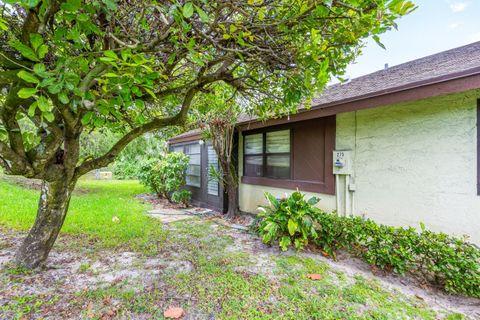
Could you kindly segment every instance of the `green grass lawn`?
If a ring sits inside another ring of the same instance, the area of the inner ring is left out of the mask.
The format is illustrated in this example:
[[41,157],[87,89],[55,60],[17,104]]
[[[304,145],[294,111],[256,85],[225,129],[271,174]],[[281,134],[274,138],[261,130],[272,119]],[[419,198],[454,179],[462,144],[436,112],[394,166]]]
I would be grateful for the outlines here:
[[[67,217],[63,227],[61,233],[74,236],[79,239],[97,243],[96,248],[128,247],[133,250],[140,250],[146,253],[151,253],[156,247],[156,242],[165,238],[162,225],[152,218],[146,215],[145,211],[152,208],[134,199],[135,196],[146,191],[137,181],[108,181],[80,180],[77,186],[78,192],[74,192]],[[29,230],[34,221],[39,198],[39,191],[22,187],[0,179],[0,225],[19,230]],[[119,218],[119,222],[111,221],[114,216]]]

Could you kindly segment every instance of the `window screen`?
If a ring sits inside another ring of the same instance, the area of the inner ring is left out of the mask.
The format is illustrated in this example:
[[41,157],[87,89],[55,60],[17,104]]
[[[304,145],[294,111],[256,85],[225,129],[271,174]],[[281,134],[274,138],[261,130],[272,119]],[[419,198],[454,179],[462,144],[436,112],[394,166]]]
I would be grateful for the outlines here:
[[290,130],[283,130],[264,133],[254,134],[245,136],[245,149],[244,176],[261,177],[266,177],[280,179],[288,179],[291,177],[290,154]]

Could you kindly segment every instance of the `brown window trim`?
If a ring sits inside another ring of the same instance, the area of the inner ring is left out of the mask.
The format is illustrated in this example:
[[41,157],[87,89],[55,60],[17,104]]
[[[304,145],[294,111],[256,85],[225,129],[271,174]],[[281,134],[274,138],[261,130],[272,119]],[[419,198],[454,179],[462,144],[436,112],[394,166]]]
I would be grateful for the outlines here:
[[276,179],[272,178],[260,177],[242,176],[241,181],[246,184],[266,186],[294,190],[298,188],[300,191],[313,192],[327,194],[335,194],[330,189],[328,185],[324,183],[309,181],[304,181],[285,179]]
[[[317,182],[313,181],[307,181],[287,179],[279,179],[264,177],[259,177],[245,176],[243,171],[242,173],[241,182],[246,184],[266,186],[294,190],[298,188],[302,191],[334,195],[335,193],[335,180],[332,171],[332,163],[333,161],[331,155],[335,147],[336,123],[336,116],[331,116],[317,119],[291,123],[276,126],[260,128],[243,132],[244,137],[251,134],[255,134],[290,129],[292,135],[294,127],[300,127],[307,124],[307,122],[320,122],[327,125],[325,143],[325,181],[321,181]],[[294,163],[293,144],[293,140],[291,137],[290,142],[290,156],[291,160],[290,164],[291,174]],[[243,170],[245,170],[245,144],[243,141]]]

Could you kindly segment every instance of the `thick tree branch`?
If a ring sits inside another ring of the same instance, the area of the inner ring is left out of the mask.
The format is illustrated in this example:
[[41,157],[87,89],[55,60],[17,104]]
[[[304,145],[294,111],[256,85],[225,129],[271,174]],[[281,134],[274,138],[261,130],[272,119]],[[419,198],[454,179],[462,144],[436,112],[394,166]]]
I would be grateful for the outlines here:
[[88,72],[81,82],[79,86],[79,90],[83,93],[87,92],[92,86],[94,84],[95,80],[101,73],[107,69],[107,66],[103,64],[98,64]]
[[33,176],[33,169],[30,165],[26,158],[20,156],[16,153],[4,142],[0,141],[0,151],[1,159],[5,168],[9,174],[18,175],[23,175],[29,177]]
[[170,117],[156,119],[132,130],[122,138],[105,154],[101,157],[84,162],[84,163],[75,169],[75,176],[79,177],[94,169],[104,167],[113,162],[118,155],[130,142],[148,132],[169,126],[180,125],[184,124],[189,109],[196,93],[200,90],[200,86],[197,86],[190,89],[187,93],[181,108],[177,115]]

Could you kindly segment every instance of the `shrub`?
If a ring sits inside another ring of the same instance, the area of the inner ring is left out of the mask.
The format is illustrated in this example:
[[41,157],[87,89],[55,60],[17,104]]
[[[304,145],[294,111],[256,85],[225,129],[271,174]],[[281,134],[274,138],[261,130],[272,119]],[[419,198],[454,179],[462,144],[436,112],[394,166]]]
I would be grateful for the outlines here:
[[[324,251],[335,258],[337,250],[344,249],[361,258],[368,263],[384,270],[391,271],[403,275],[407,273],[421,275],[428,281],[433,284],[442,286],[448,292],[464,294],[469,296],[480,297],[480,249],[475,245],[445,234],[428,231],[422,223],[420,233],[413,228],[399,228],[378,224],[371,220],[356,216],[340,216],[335,213],[329,214],[318,209],[314,210],[308,206],[315,205],[316,201],[302,203],[303,195],[296,192],[288,199],[279,201],[269,194],[266,195],[271,205],[260,214],[257,230],[267,244],[280,239],[280,245],[284,250],[291,243],[286,240],[282,243],[283,237],[291,235],[285,231],[285,221],[290,221],[291,217],[304,217],[306,212],[314,212],[308,214],[307,226],[314,225],[315,231],[308,228],[302,228],[300,234],[294,234],[295,238],[300,238],[303,244],[312,241]],[[292,205],[288,204],[293,195],[302,205]]]
[[154,171],[154,167],[161,161],[157,159],[156,160],[152,159],[147,161],[140,165],[139,173],[138,176],[140,183],[147,187],[153,192],[154,192],[158,195],[161,196],[157,187],[159,182],[158,181],[158,175],[156,175]]
[[173,152],[168,154],[158,161],[149,161],[143,165],[140,171],[140,182],[148,187],[158,195],[164,197],[170,201],[171,201],[171,196],[173,192],[180,190],[181,187],[185,185],[186,170],[189,162],[189,157],[182,153]]
[[300,192],[294,192],[288,199],[277,199],[269,193],[265,194],[270,204],[268,207],[260,207],[263,212],[259,214],[261,219],[258,226],[259,233],[262,237],[264,242],[269,244],[278,241],[281,249],[285,251],[292,243],[298,250],[308,244],[309,239],[316,239],[317,235],[314,224],[321,211],[313,206],[320,201],[314,197],[306,201]]
[[172,201],[179,204],[183,204],[187,208],[191,199],[191,192],[187,190],[180,190],[172,193]]

